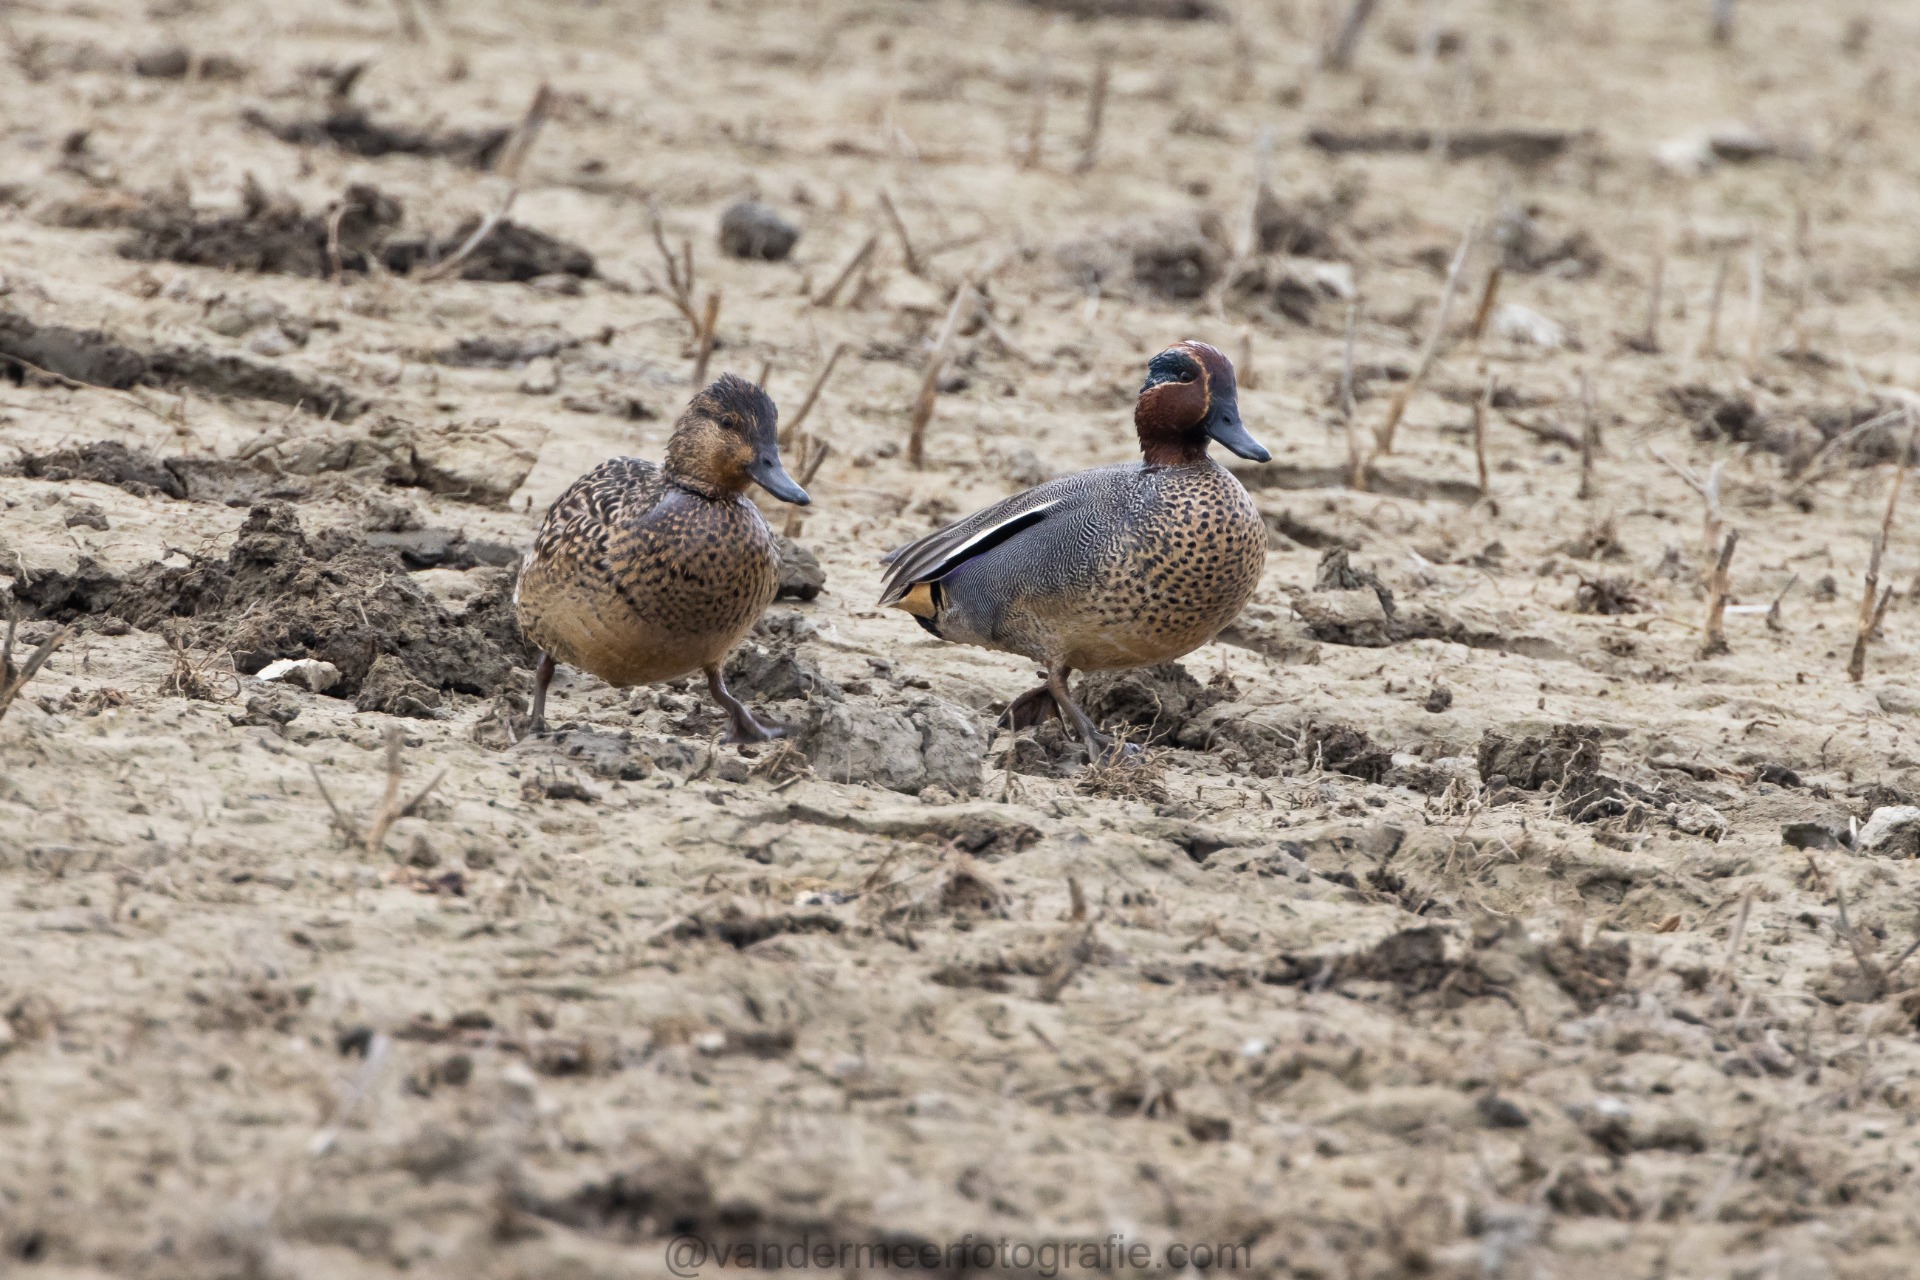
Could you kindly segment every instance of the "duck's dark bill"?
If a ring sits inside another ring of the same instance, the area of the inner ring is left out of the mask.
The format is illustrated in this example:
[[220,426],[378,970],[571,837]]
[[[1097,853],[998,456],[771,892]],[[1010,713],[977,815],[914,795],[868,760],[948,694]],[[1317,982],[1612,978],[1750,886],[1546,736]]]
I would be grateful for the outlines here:
[[1248,433],[1237,414],[1215,414],[1208,424],[1207,433],[1212,439],[1240,457],[1259,462],[1268,462],[1271,458],[1271,453]]
[[747,468],[748,476],[773,496],[782,501],[802,506],[811,504],[809,496],[788,474],[777,459],[756,461]]

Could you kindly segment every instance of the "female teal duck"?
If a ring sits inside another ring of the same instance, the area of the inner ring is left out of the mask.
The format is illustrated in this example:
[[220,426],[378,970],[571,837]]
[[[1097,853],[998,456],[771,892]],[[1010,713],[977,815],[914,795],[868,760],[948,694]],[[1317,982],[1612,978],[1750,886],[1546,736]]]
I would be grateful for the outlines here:
[[1126,669],[1171,661],[1210,641],[1238,614],[1256,587],[1266,556],[1266,531],[1261,517],[1239,480],[1207,455],[1209,440],[1260,463],[1271,456],[1246,430],[1239,417],[1233,366],[1225,354],[1205,343],[1185,341],[1153,357],[1133,414],[1143,460],[1073,473],[1020,493],[890,553],[881,605],[902,608],[937,637],[1028,657],[1044,665],[1047,683],[1015,700],[1006,717],[1016,729],[1061,712],[1096,755],[1114,747],[1068,695],[1069,671]]
[[611,458],[573,483],[550,508],[519,576],[514,598],[521,630],[540,651],[532,713],[534,731],[544,728],[544,703],[556,660],[584,669],[617,687],[650,683],[704,670],[712,696],[730,715],[733,741],[762,741],[780,732],[761,725],[725,688],[721,663],[776,595],[778,560],[772,533],[744,491],[755,482],[780,500],[806,506],[810,498],[781,465],[776,440],[777,408],[761,388],[729,373],[696,395],[674,428],[663,469],[639,458]]

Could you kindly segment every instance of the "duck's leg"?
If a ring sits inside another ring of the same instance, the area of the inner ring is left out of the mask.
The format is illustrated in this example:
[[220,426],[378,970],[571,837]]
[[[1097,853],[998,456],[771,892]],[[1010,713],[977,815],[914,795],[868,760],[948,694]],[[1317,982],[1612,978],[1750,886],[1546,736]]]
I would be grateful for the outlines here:
[[1049,684],[1044,683],[1012,700],[1001,717],[1001,725],[1016,731],[1043,723],[1047,719],[1061,715],[1059,705],[1055,702],[1052,689]]
[[1077,735],[1095,761],[1104,762],[1137,754],[1138,749],[1099,731],[1088,716],[1071,698],[1067,682],[1069,667],[1057,666],[1048,669],[1048,690],[1057,707],[1074,726]]
[[734,743],[763,742],[783,735],[785,730],[777,726],[761,725],[743,704],[733,697],[726,687],[721,668],[717,663],[705,669],[711,695],[720,706],[728,712],[732,726],[727,741]]
[[535,670],[535,688],[531,706],[529,733],[537,734],[545,732],[544,712],[548,689],[556,668],[555,660],[549,653],[541,651]]

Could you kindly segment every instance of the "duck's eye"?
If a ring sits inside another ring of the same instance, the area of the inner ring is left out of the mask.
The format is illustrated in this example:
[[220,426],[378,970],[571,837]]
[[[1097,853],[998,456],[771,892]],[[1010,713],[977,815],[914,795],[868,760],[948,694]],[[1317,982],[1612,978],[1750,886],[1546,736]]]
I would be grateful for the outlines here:
[[1181,371],[1177,376],[1177,381],[1184,383],[1190,383],[1194,381],[1196,377],[1195,373],[1191,371]]

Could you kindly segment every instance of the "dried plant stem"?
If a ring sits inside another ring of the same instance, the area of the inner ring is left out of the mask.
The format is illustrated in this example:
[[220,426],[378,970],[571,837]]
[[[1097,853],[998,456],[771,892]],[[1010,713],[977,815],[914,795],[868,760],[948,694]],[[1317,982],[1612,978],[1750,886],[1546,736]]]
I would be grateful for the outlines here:
[[1236,371],[1238,385],[1245,389],[1257,389],[1259,381],[1254,365],[1252,335],[1250,326],[1242,326],[1240,337],[1240,357]]
[[1450,263],[1433,324],[1421,351],[1414,370],[1391,404],[1386,418],[1376,430],[1377,452],[1383,455],[1391,453],[1397,428],[1412,396],[1418,391],[1436,356],[1464,264],[1478,232],[1478,221],[1469,225]]
[[1044,1003],[1054,1003],[1085,964],[1094,926],[1093,920],[1086,920],[1070,931],[1063,940],[1058,960],[1051,972],[1041,979],[1036,991],[1037,998]]
[[1076,165],[1076,172],[1083,173],[1091,171],[1097,162],[1110,83],[1112,55],[1111,50],[1102,48],[1097,55],[1089,99],[1087,122],[1080,155]]
[[1378,6],[1378,0],[1353,0],[1339,29],[1326,53],[1324,65],[1328,70],[1345,71],[1350,67],[1360,36]]
[[1350,301],[1346,318],[1341,372],[1339,386],[1339,407],[1343,417],[1350,423],[1355,417],[1354,372],[1357,323],[1360,306],[1358,291]]
[[1753,897],[1756,886],[1748,884],[1746,892],[1740,895],[1740,911],[1733,919],[1733,931],[1727,935],[1727,961],[1720,966],[1720,974],[1728,986],[1733,986],[1733,963],[1740,957],[1740,941],[1747,936],[1747,921],[1753,914]]
[[971,307],[975,296],[972,280],[963,280],[956,292],[928,362],[912,413],[908,445],[908,460],[917,469],[924,467],[924,445],[926,428],[932,419],[937,398],[939,378],[947,360],[963,314]]
[[918,276],[923,274],[924,266],[916,253],[907,228],[889,192],[882,188],[879,197],[879,202],[901,246],[905,265],[909,273]]
[[550,113],[552,102],[552,92],[549,84],[543,82],[537,89],[525,112],[504,146],[494,167],[495,172],[517,184],[522,170],[536,140]]
[[811,300],[811,306],[826,307],[833,305],[840,291],[856,271],[866,262],[878,244],[879,232],[872,232],[862,243],[836,276],[827,289]]
[[1721,655],[1730,651],[1723,632],[1730,564],[1739,538],[1739,530],[1731,530],[1726,534],[1708,584],[1708,598],[1702,641],[1698,657],[1705,658]]
[[[803,489],[810,487],[822,466],[833,450],[831,445],[811,435],[799,437],[795,468],[797,481]],[[798,537],[804,528],[804,512],[801,507],[789,507],[783,533],[788,538]]]
[[1580,439],[1581,465],[1578,499],[1584,501],[1591,499],[1595,492],[1595,456],[1600,446],[1598,415],[1587,374],[1583,368],[1578,376],[1583,417],[1583,427]]
[[1782,633],[1785,629],[1782,619],[1782,607],[1784,600],[1798,580],[1799,574],[1795,573],[1772,601],[1765,615],[1765,623],[1769,630]]
[[1915,436],[1920,435],[1920,422],[1916,422],[1912,406],[1908,405],[1902,409],[1909,426],[1909,432],[1889,491],[1880,529],[1880,536],[1883,542],[1890,540],[1893,524],[1904,483],[1913,460],[1917,441]]
[[698,342],[701,332],[701,316],[694,306],[694,278],[691,240],[683,240],[681,256],[677,258],[667,244],[661,221],[656,212],[650,215],[650,233],[666,270],[669,298],[691,327],[694,340]]
[[1724,461],[1714,461],[1704,479],[1689,467],[1671,460],[1658,449],[1649,450],[1653,457],[1671,470],[1701,497],[1704,506],[1703,525],[1703,543],[1708,554],[1712,554],[1715,547],[1720,541],[1723,522],[1720,501],[1720,483],[1725,465]]
[[1652,265],[1646,313],[1642,334],[1631,344],[1632,348],[1643,353],[1651,354],[1659,352],[1659,320],[1664,280],[1664,255],[1656,252]]
[[780,433],[778,442],[783,449],[793,442],[797,433],[816,403],[837,363],[848,349],[848,343],[840,342],[834,348],[810,387],[794,415]]
[[[506,218],[518,196],[520,172],[548,115],[552,98],[550,86],[542,82],[503,149],[495,171],[509,182],[508,188],[495,208],[483,216],[472,234],[449,257],[422,270],[415,278],[423,283],[441,279],[456,270]],[[329,255],[337,276],[337,225],[329,220]]]
[[1879,580],[1885,545],[1885,535],[1876,535],[1866,573],[1855,638],[1847,666],[1848,677],[1852,683],[1860,683],[1864,677],[1867,649],[1871,638],[1883,620],[1893,594],[1891,586],[1881,591]]
[[1800,478],[1789,491],[1790,496],[1799,492],[1819,478],[1822,472],[1822,465],[1830,454],[1870,431],[1890,425],[1897,419],[1906,417],[1911,421],[1911,407],[1901,407],[1878,415],[1830,439],[1822,445],[1806,463]]
[[1483,368],[1484,386],[1482,394],[1474,401],[1472,416],[1473,440],[1479,492],[1483,499],[1490,497],[1490,482],[1486,448],[1486,425],[1495,391],[1495,376]]
[[714,346],[715,332],[721,301],[721,294],[717,290],[709,293],[701,318],[695,363],[690,380],[695,387],[703,386]]
[[1721,356],[1720,335],[1720,321],[1726,281],[1730,265],[1730,255],[1722,254],[1717,265],[1709,303],[1707,326],[1701,346],[1703,354],[1709,359],[1717,359]]
[[1028,170],[1038,168],[1042,162],[1049,96],[1052,75],[1050,62],[1044,57],[1039,60],[1031,86],[1031,102],[1025,147],[1021,167]]
[[1760,246],[1756,240],[1750,251],[1748,270],[1748,299],[1746,368],[1749,378],[1755,374],[1759,366],[1762,332],[1764,293],[1764,277],[1763,260]]
[[1496,302],[1503,273],[1503,267],[1497,262],[1490,270],[1484,284],[1469,334],[1470,340],[1477,346],[1483,338]]
[[344,198],[329,213],[326,223],[326,250],[328,261],[328,279],[341,280],[343,269],[340,235],[342,221],[354,205]]
[[428,283],[449,275],[463,263],[507,216],[518,194],[517,185],[508,189],[497,206],[483,217],[473,233],[448,257],[420,271],[413,279],[421,283]]
[[67,642],[74,634],[71,628],[62,628],[40,643],[15,674],[12,659],[17,619],[9,618],[4,644],[0,644],[0,719],[4,716],[22,689],[27,685],[59,648]]
[[391,726],[386,733],[386,788],[381,802],[368,828],[365,844],[366,851],[372,855],[382,847],[387,833],[398,816],[397,802],[402,771],[401,753],[404,737],[398,726]]

